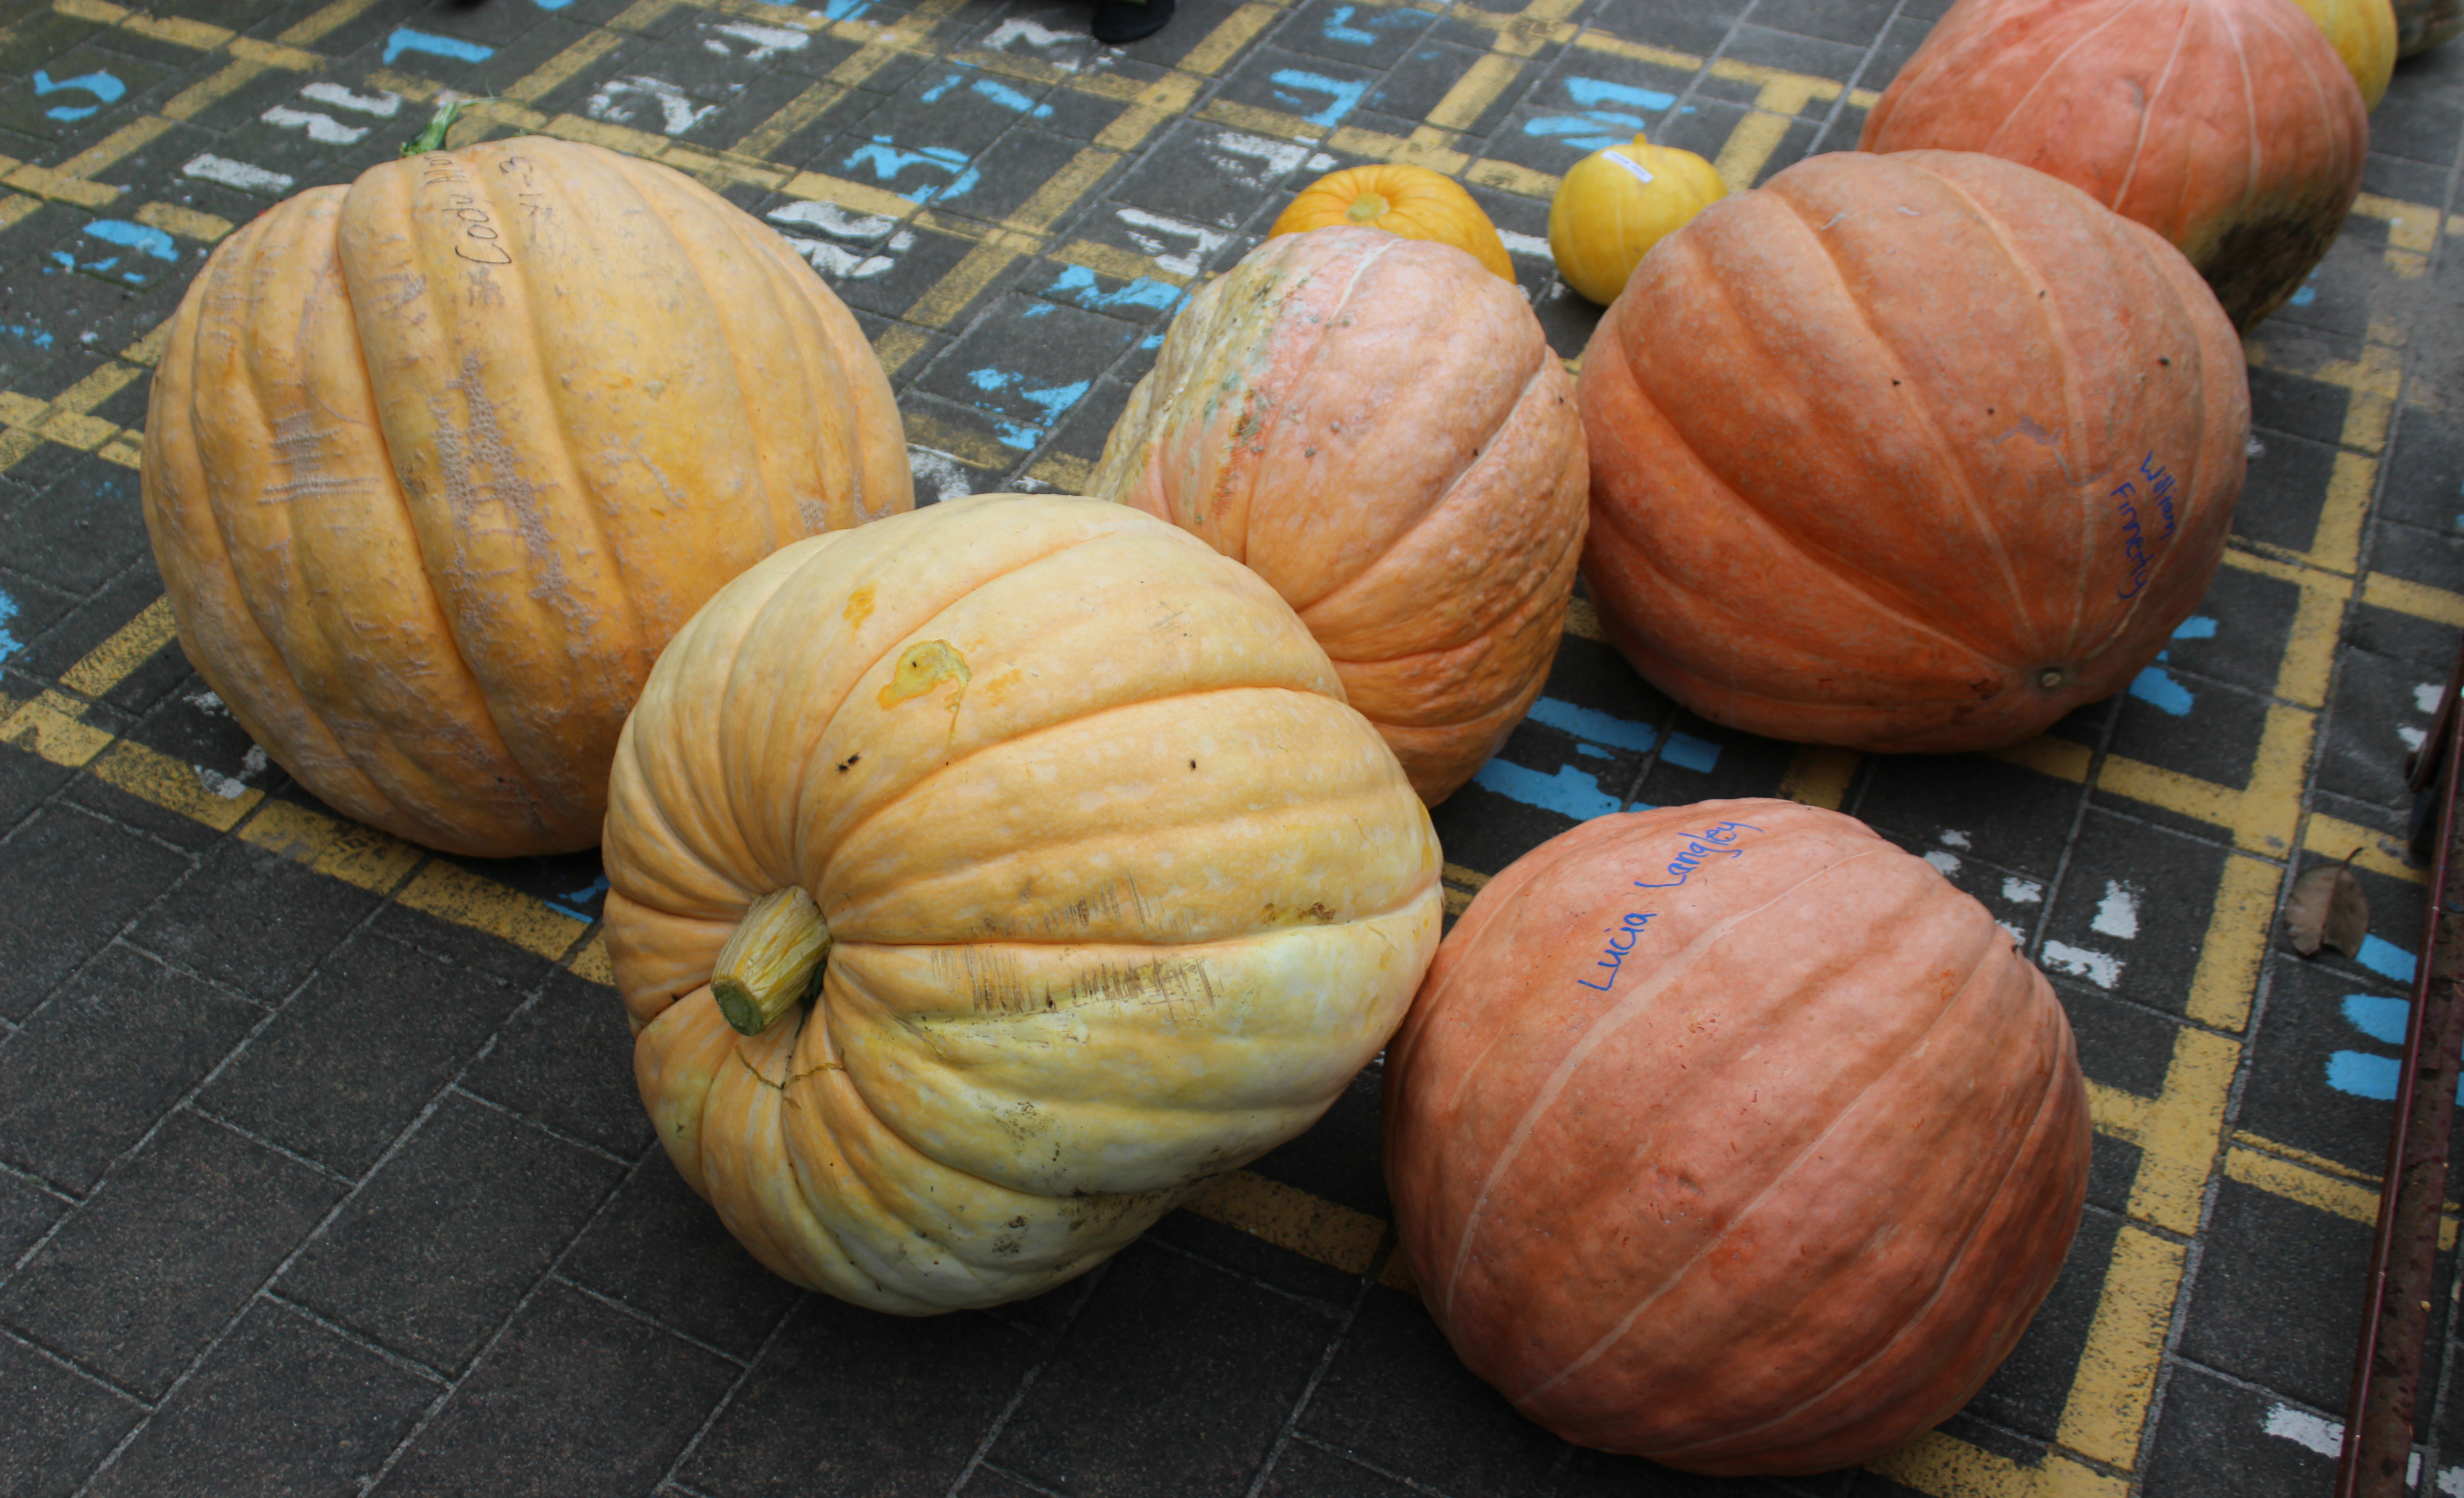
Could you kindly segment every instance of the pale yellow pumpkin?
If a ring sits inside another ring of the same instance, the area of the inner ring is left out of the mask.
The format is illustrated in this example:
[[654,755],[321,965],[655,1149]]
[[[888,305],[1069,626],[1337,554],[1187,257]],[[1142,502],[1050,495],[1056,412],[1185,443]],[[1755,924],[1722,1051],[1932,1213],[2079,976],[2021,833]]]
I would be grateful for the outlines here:
[[[677,636],[653,671],[617,753],[605,842],[608,954],[635,1027],[637,1082],[669,1156],[754,1255],[789,1279],[882,1311],[918,1314],[1028,1296],[1094,1266],[1195,1189],[1308,1127],[1387,1040],[1436,949],[1442,913],[1439,848],[1425,810],[1299,620],[1262,580],[1180,531],[1121,506],[1046,496],[957,500],[786,547],[722,590]],[[710,983],[722,967],[752,991],[729,1004],[760,1033],[734,1029]],[[817,1000],[800,1011],[813,952],[826,947]]]
[[1451,245],[1470,254],[1485,268],[1511,283],[1515,278],[1511,263],[1492,222],[1459,183],[1428,168],[1403,165],[1375,164],[1331,172],[1303,189],[1273,222],[1269,238],[1340,225],[1377,229],[1405,237]]
[[1562,277],[1583,297],[1604,305],[1614,300],[1645,253],[1729,190],[1714,165],[1697,154],[1671,147],[1653,146],[1639,131],[1629,145],[1593,152],[1566,173],[1550,206],[1549,235],[1552,255]]
[[2398,49],[2398,23],[2392,0],[2295,0],[2321,26],[2358,85],[2366,107],[2375,108],[2388,88]]
[[399,160],[278,204],[219,246],[180,306],[153,386],[143,471],[145,518],[185,650],[256,742],[314,793],[348,815],[437,848],[493,857],[573,850],[598,841],[609,758],[639,686],[670,634],[722,584],[787,540],[912,507],[907,453],[888,381],[849,313],[768,228],[674,170],[583,144],[530,137]]

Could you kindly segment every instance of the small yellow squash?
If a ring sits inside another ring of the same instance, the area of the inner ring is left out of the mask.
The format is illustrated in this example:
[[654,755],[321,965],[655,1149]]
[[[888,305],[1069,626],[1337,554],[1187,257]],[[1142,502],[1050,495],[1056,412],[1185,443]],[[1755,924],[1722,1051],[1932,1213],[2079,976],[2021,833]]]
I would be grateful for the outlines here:
[[1567,172],[1551,204],[1548,230],[1551,253],[1562,277],[1581,295],[1602,305],[1614,300],[1648,250],[1729,190],[1715,166],[1698,155],[1678,148],[1652,146],[1639,132],[1629,145],[1596,151]]
[[1273,223],[1269,238],[1344,224],[1382,230],[1403,237],[1447,244],[1465,251],[1488,270],[1510,282],[1515,279],[1511,264],[1494,226],[1466,190],[1450,178],[1422,167],[1380,164],[1344,169],[1326,175],[1303,190]]
[[2391,0],[2296,0],[2321,27],[2360,87],[2365,106],[2374,109],[2387,92],[2398,52],[2398,22]]

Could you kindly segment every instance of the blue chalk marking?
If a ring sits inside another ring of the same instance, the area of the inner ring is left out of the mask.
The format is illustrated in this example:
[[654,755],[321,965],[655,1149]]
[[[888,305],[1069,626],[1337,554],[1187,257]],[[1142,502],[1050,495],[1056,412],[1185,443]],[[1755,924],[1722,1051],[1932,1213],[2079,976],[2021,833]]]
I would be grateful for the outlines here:
[[952,72],[919,96],[919,101],[927,103],[936,103],[954,87],[958,83],[960,76]]
[[19,612],[19,606],[13,598],[4,591],[0,591],[0,660],[5,660],[24,649],[24,643],[16,638],[9,627]]
[[60,91],[81,91],[93,96],[99,102],[91,105],[56,105],[45,111],[48,118],[64,121],[85,119],[97,113],[100,107],[116,101],[125,95],[125,84],[111,73],[99,71],[57,81],[52,80],[45,70],[37,69],[32,77],[37,98]]
[[1572,77],[1565,80],[1566,93],[1581,110],[1581,114],[1543,116],[1526,121],[1525,134],[1542,138],[1562,138],[1565,143],[1586,151],[1625,144],[1646,126],[1645,115],[1663,113],[1676,104],[1675,95],[1589,77]]
[[965,378],[976,387],[990,394],[1010,394],[1042,411],[1041,422],[1023,422],[1012,419],[996,408],[978,401],[977,408],[993,416],[1002,445],[1019,449],[1032,449],[1063,415],[1088,393],[1092,382],[1082,381],[1061,386],[1033,386],[1019,372],[987,367],[970,371]]
[[2348,1024],[2369,1038],[2392,1045],[2401,1045],[2404,1040],[2409,1014],[2409,1002],[2368,995],[2351,994],[2342,997],[2342,1011]]
[[84,232],[112,243],[138,250],[154,258],[175,263],[181,256],[173,238],[164,230],[128,221],[102,219],[86,225]]
[[1595,778],[1569,766],[1559,768],[1552,778],[1501,759],[1493,759],[1475,775],[1474,783],[1513,800],[1580,821],[1618,811],[1619,801],[1602,792]]
[[1721,753],[1720,745],[1681,733],[1672,733],[1662,755],[1662,760],[1700,773],[1710,773],[1715,767]]
[[2374,1054],[2340,1050],[2330,1055],[2326,1069],[2326,1080],[2330,1088],[2355,1096],[2383,1101],[2392,1100],[2396,1093],[2401,1066],[2397,1059]]
[[1328,39],[1357,45],[1373,45],[1376,38],[1373,33],[1350,26],[1349,21],[1355,12],[1355,7],[1342,6],[1331,11],[1323,28],[1323,33]]
[[534,4],[540,10],[552,12],[561,11],[567,8],[573,0],[533,0]]
[[1051,106],[1040,103],[1015,89],[992,79],[979,79],[972,85],[973,91],[998,104],[1033,119],[1049,119],[1052,114]]
[[466,62],[481,62],[493,56],[495,49],[484,45],[419,31],[409,27],[397,27],[388,38],[383,55],[384,64],[390,66],[406,52],[420,53]]
[[2362,965],[2397,982],[2409,984],[2414,980],[2416,970],[2415,955],[2374,936],[2366,936],[2357,958]]
[[1586,757],[1597,759],[1614,759],[1613,752],[1588,741],[1578,741],[1575,746],[1578,753]]
[[[2178,683],[2160,666],[2151,665],[2141,672],[2128,690],[2130,695],[2152,705],[2170,716],[2186,716],[2195,702],[2193,694]],[[2157,658],[2161,663],[2168,658],[2169,651],[2160,652]]]
[[1647,754],[1657,741],[1658,734],[1648,726],[1552,697],[1543,696],[1534,703],[1528,716],[1581,739]]
[[11,337],[28,341],[37,348],[48,349],[54,345],[55,336],[48,331],[22,324],[10,324],[0,329]]
[[1294,91],[1324,95],[1330,101],[1315,113],[1302,116],[1311,123],[1324,127],[1334,127],[1358,102],[1368,87],[1365,82],[1335,79],[1293,69],[1282,69],[1269,76],[1277,99],[1298,112],[1306,103]]
[[1051,303],[1036,302],[1023,311],[1021,315],[1023,319],[1033,319],[1049,315],[1053,309]]
[[1144,277],[1132,280],[1116,291],[1106,293],[1099,288],[1094,272],[1085,266],[1067,266],[1045,290],[1045,295],[1062,297],[1089,310],[1107,310],[1134,305],[1167,312],[1176,306],[1184,295],[1179,287]]
[[1657,90],[1645,89],[1603,79],[1575,76],[1564,80],[1567,92],[1576,104],[1588,109],[1606,103],[1631,105],[1649,112],[1662,112],[1676,103],[1675,96]]
[[610,889],[610,883],[604,874],[583,889],[563,892],[555,899],[545,901],[549,908],[586,923],[596,918],[587,909],[596,898]]
[[[869,164],[878,181],[893,184],[893,190],[918,204],[944,201],[961,196],[976,185],[979,177],[963,153],[950,147],[929,146],[911,151],[898,148],[890,137],[874,137],[845,159],[843,165],[849,168]],[[896,180],[909,168],[919,165],[954,173],[950,181],[937,188],[926,188],[919,193],[895,187]]]
[[2172,638],[2178,640],[2204,639],[2215,638],[2219,622],[2211,617],[2194,615],[2185,620],[2172,634]]
[[1138,351],[1152,351],[1159,348],[1165,335],[1161,329],[1149,334],[1137,346]]

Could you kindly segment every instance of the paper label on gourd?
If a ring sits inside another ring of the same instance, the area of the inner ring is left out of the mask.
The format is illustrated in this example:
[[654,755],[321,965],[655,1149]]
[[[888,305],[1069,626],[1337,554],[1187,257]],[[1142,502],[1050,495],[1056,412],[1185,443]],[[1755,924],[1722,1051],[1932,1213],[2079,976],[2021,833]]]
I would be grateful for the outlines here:
[[1626,170],[1642,183],[1648,185],[1656,180],[1654,174],[1616,149],[1612,148],[1602,152],[1604,157]]

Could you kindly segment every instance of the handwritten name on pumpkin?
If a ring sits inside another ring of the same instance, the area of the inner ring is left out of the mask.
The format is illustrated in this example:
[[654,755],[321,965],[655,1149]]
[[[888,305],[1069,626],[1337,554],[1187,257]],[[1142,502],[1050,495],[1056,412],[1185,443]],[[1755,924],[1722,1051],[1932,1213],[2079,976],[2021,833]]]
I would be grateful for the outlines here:
[[2161,542],[2171,538],[2177,526],[2172,503],[2176,480],[2150,451],[2139,467],[2139,475],[2148,486],[2144,496],[2137,483],[2126,480],[2107,495],[2114,500],[2122,518],[2123,532],[2123,550],[2130,568],[2129,586],[2117,590],[2117,600],[2128,600],[2144,590],[2153,565],[2147,549],[2151,543],[2144,529],[2136,499],[2152,501],[2164,528],[2152,540]]
[[[1713,857],[1741,857],[1744,849],[1737,846],[1743,833],[1762,831],[1755,826],[1735,822],[1720,822],[1698,833],[1683,833],[1683,845],[1663,870],[1674,877],[1665,881],[1633,880],[1634,888],[1667,889],[1681,887]],[[1602,992],[1610,992],[1624,957],[1635,948],[1641,933],[1659,912],[1629,912],[1620,916],[1617,925],[1606,929],[1608,938],[1595,966],[1604,971],[1604,981],[1577,979],[1577,985]]]
[[512,255],[500,240],[492,216],[473,192],[460,162],[448,153],[438,152],[422,158],[425,172],[420,186],[448,188],[447,209],[461,222],[463,241],[454,245],[456,256],[477,264],[511,265]]

